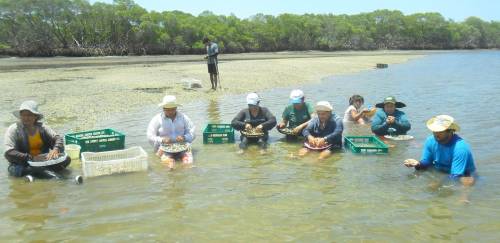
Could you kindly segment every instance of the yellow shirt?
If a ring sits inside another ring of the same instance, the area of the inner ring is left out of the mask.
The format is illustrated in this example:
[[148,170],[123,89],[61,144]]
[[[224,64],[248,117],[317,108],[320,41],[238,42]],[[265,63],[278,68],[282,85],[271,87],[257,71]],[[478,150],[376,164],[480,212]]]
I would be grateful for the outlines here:
[[28,139],[30,150],[30,155],[35,156],[41,154],[42,146],[43,146],[43,142],[39,131],[38,131],[32,136],[28,135]]

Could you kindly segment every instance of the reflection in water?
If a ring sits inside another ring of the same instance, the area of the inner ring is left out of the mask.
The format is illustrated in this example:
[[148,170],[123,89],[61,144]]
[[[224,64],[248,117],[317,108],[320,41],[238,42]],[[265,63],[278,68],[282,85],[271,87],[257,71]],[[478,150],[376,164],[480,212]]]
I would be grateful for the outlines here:
[[215,123],[217,124],[222,122],[220,109],[219,107],[218,100],[217,98],[214,98],[210,99],[207,107],[208,119],[207,123]]
[[21,180],[15,180],[11,182],[10,191],[8,196],[9,200],[15,204],[17,207],[9,212],[11,219],[22,223],[22,227],[17,230],[18,235],[25,235],[26,233],[42,229],[48,220],[57,216],[48,211],[49,204],[55,200],[56,196],[52,189],[52,188],[47,189],[47,184],[55,183],[51,181],[46,183],[42,182],[36,183],[25,183]]

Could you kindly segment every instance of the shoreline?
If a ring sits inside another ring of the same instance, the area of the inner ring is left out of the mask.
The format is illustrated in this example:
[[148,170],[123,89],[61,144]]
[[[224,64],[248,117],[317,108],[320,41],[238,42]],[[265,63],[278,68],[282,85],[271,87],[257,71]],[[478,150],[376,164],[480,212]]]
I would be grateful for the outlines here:
[[[203,56],[184,56],[166,57],[171,61],[165,62],[165,57],[156,61],[138,64],[117,63],[109,59],[132,59],[130,58],[79,58],[83,65],[68,67],[61,63],[69,64],[74,58],[39,59],[34,62],[24,59],[15,62],[22,65],[38,65],[40,61],[54,68],[25,69],[21,71],[0,72],[0,80],[2,80],[2,93],[7,95],[3,98],[13,102],[2,109],[15,110],[21,102],[27,99],[33,99],[38,101],[47,118],[46,122],[54,128],[67,128],[73,131],[90,130],[100,121],[107,119],[116,114],[135,111],[147,105],[158,104],[166,93],[176,95],[179,101],[187,103],[196,100],[212,100],[226,95],[239,94],[279,87],[283,88],[320,82],[322,78],[334,75],[350,74],[373,69],[377,63],[397,64],[425,56],[427,52],[399,52],[357,52],[349,54],[334,54],[321,52],[246,54],[232,59],[221,56],[219,65],[223,90],[209,91],[210,83],[205,61],[193,61],[194,57],[198,60]],[[201,81],[203,89],[186,89],[183,79],[196,79]],[[155,59],[154,55],[144,59]],[[84,62],[96,64],[89,66]]]
[[[82,57],[66,57],[62,56],[46,57],[24,57],[8,56],[0,58],[0,72],[18,71],[23,70],[53,68],[87,67],[98,66],[134,65],[147,64],[178,63],[205,63],[204,55],[148,55],[144,56],[104,56]],[[471,51],[489,51],[487,50],[378,50],[374,51],[338,51],[334,52],[314,51],[293,51],[271,52],[259,52],[228,54],[219,54],[219,62],[246,60],[250,61],[297,58],[311,58],[359,56],[376,56],[399,55],[426,55],[462,51],[466,52]]]

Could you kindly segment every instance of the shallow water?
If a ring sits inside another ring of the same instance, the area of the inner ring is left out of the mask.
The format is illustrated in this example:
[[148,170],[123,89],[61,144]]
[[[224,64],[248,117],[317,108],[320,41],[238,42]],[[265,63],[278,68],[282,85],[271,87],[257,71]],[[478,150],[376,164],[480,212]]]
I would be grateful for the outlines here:
[[[189,115],[196,125],[197,138],[193,146],[196,168],[188,169],[179,167],[170,172],[154,157],[145,137],[146,126],[152,116],[160,110],[151,105],[134,114],[122,114],[101,122],[99,128],[110,127],[126,133],[126,146],[140,145],[150,153],[148,172],[90,178],[81,186],[65,181],[40,181],[30,184],[6,176],[7,163],[1,157],[0,172],[0,233],[5,241],[43,239],[47,240],[112,241],[245,241],[405,241],[451,240],[496,241],[500,240],[500,210],[498,206],[500,179],[499,152],[494,149],[500,145],[495,135],[500,133],[500,126],[494,119],[500,111],[498,107],[491,103],[500,92],[500,51],[494,51],[436,54],[402,64],[358,74],[325,78],[321,83],[302,87],[309,101],[329,100],[340,115],[344,113],[349,95],[356,93],[363,95],[367,104],[373,105],[388,95],[394,95],[409,106],[404,109],[412,123],[413,141],[394,141],[388,155],[358,155],[343,151],[324,161],[317,161],[317,152],[302,159],[290,158],[300,149],[300,144],[283,142],[278,131],[271,131],[271,145],[267,156],[260,156],[257,148],[253,147],[244,155],[237,155],[237,144],[223,145],[202,145],[202,130],[207,121],[229,123],[232,118],[244,105],[244,95],[232,95],[209,101],[197,101],[185,105],[181,110]],[[423,125],[428,117],[444,113],[454,116],[463,128],[460,134],[471,144],[480,176],[478,183],[468,191],[447,182],[440,184],[445,176],[435,172],[415,173],[401,165],[403,160],[410,157],[418,158],[425,138],[430,134]],[[286,102],[290,88],[262,92],[263,105],[268,107],[279,117]],[[347,129],[346,134],[366,134],[368,128]],[[463,194],[469,195],[470,204],[459,203]],[[9,120],[3,119],[0,133],[4,133]],[[79,173],[78,163],[73,163],[73,173]]]

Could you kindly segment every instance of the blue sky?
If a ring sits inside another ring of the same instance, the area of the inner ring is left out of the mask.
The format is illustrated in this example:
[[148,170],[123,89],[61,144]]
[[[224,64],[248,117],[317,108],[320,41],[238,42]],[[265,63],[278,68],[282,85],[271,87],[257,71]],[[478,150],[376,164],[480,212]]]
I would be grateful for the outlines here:
[[[276,15],[283,13],[293,13],[297,14],[314,13],[353,14],[364,12],[370,12],[377,9],[384,9],[399,10],[406,14],[410,14],[420,12],[439,12],[446,18],[450,18],[456,21],[461,21],[470,16],[476,16],[488,21],[495,20],[500,22],[500,1],[494,0],[381,0],[248,0],[246,1],[236,0],[135,0],[136,3],[149,10],[162,11],[178,10],[196,15],[206,10],[212,11],[216,14],[228,15],[232,13],[241,18],[246,18],[255,14],[260,13]],[[112,0],[90,0],[91,4],[97,1],[103,2],[112,3]]]

